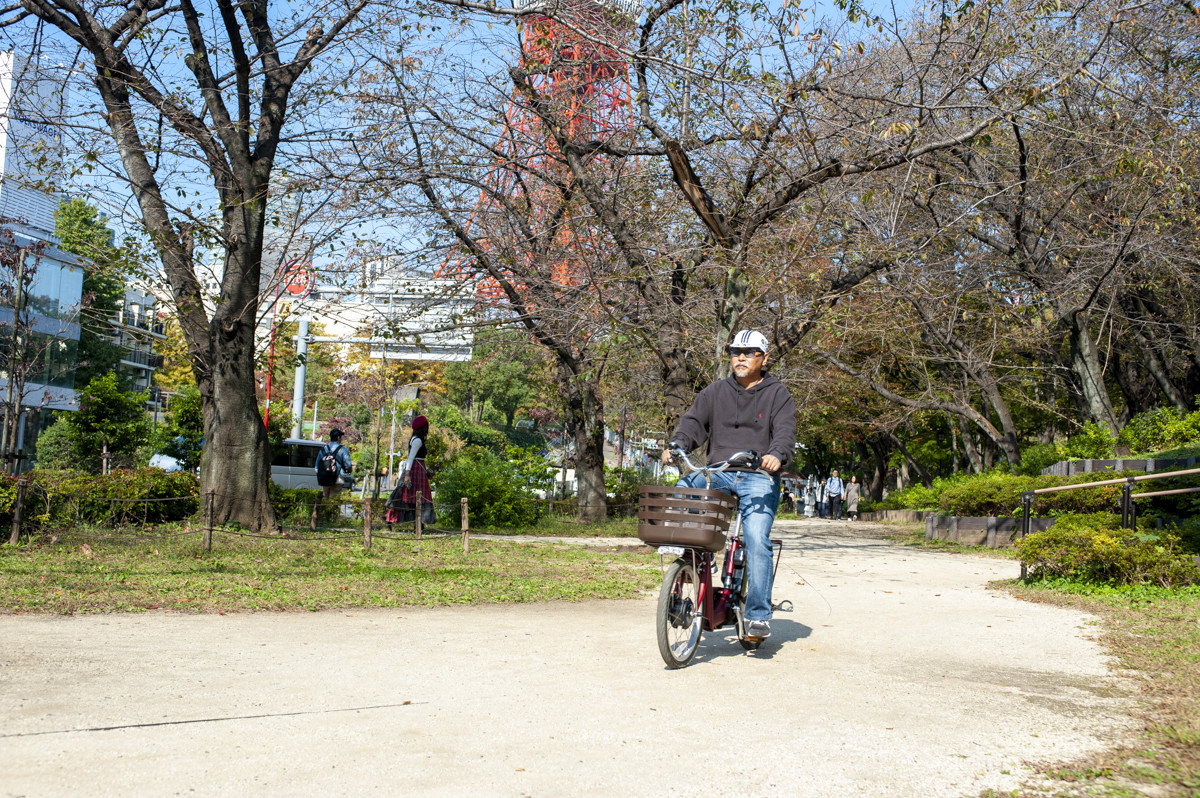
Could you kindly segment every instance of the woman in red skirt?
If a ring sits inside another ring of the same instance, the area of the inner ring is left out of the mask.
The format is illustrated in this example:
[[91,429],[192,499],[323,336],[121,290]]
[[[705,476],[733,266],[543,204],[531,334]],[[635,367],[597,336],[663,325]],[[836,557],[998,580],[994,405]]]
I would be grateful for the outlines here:
[[401,472],[401,477],[386,504],[385,521],[389,524],[410,522],[415,521],[418,503],[422,506],[422,524],[431,524],[435,521],[430,484],[425,463],[429,430],[428,420],[423,416],[417,416],[411,421],[412,433],[409,444],[409,453],[407,461]]

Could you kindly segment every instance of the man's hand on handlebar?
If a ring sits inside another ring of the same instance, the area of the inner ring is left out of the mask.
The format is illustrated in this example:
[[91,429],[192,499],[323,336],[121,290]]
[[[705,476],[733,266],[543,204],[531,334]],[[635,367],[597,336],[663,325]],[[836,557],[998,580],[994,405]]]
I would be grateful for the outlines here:
[[782,465],[779,459],[775,455],[765,454],[761,459],[760,467],[768,472],[775,473],[781,469]]

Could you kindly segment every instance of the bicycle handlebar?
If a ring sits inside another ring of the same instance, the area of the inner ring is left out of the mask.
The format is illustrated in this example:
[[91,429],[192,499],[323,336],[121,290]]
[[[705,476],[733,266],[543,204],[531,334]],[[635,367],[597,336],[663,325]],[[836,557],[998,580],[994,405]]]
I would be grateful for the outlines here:
[[715,473],[719,473],[740,464],[734,462],[743,459],[749,460],[744,465],[753,465],[753,471],[774,478],[776,473],[767,471],[757,465],[762,461],[756,452],[750,451],[737,452],[725,461],[718,463],[701,466],[697,466],[690,461],[686,452],[678,448],[672,448],[668,450],[672,453],[673,458],[681,460],[690,470],[701,473],[708,477]]

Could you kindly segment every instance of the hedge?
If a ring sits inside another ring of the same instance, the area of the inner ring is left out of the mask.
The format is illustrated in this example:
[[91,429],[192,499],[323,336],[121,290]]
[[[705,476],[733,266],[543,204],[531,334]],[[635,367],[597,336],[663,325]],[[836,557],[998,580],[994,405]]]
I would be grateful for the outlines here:
[[[1017,517],[1022,512],[1021,493],[1034,489],[1128,477],[1142,472],[1128,471],[1078,475],[1068,478],[1053,476],[1029,476],[997,471],[979,475],[962,475],[947,479],[935,479],[931,487],[916,485],[891,495],[877,509],[936,510],[940,515],[978,517],[984,516]],[[1037,495],[1032,506],[1033,515],[1041,517],[1073,513],[1111,512],[1119,507],[1122,485],[1117,485]]]
[[1168,588],[1200,582],[1200,569],[1190,554],[1180,546],[1180,538],[1171,530],[1150,531],[1140,524],[1136,530],[1121,529],[1118,517],[1110,512],[1089,514],[1068,514],[1060,517],[1050,529],[1032,534],[1018,542],[1017,551],[1030,580],[1057,579],[1108,585],[1155,585]]
[[[117,469],[106,475],[98,476],[78,471],[32,471],[23,475],[31,484],[26,498],[25,517],[30,522],[45,525],[69,525],[82,522],[119,525],[133,523],[167,523],[180,521],[196,515],[200,508],[198,480],[193,474],[184,471],[166,472],[156,468]],[[0,518],[11,523],[17,480],[12,477],[0,477]]]

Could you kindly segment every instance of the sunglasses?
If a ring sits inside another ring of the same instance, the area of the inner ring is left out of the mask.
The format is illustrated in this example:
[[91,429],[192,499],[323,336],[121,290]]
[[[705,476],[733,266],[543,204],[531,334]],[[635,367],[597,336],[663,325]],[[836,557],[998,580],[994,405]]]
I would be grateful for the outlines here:
[[753,348],[729,348],[728,351],[731,357],[745,356],[750,357],[760,357],[764,354],[759,349]]

